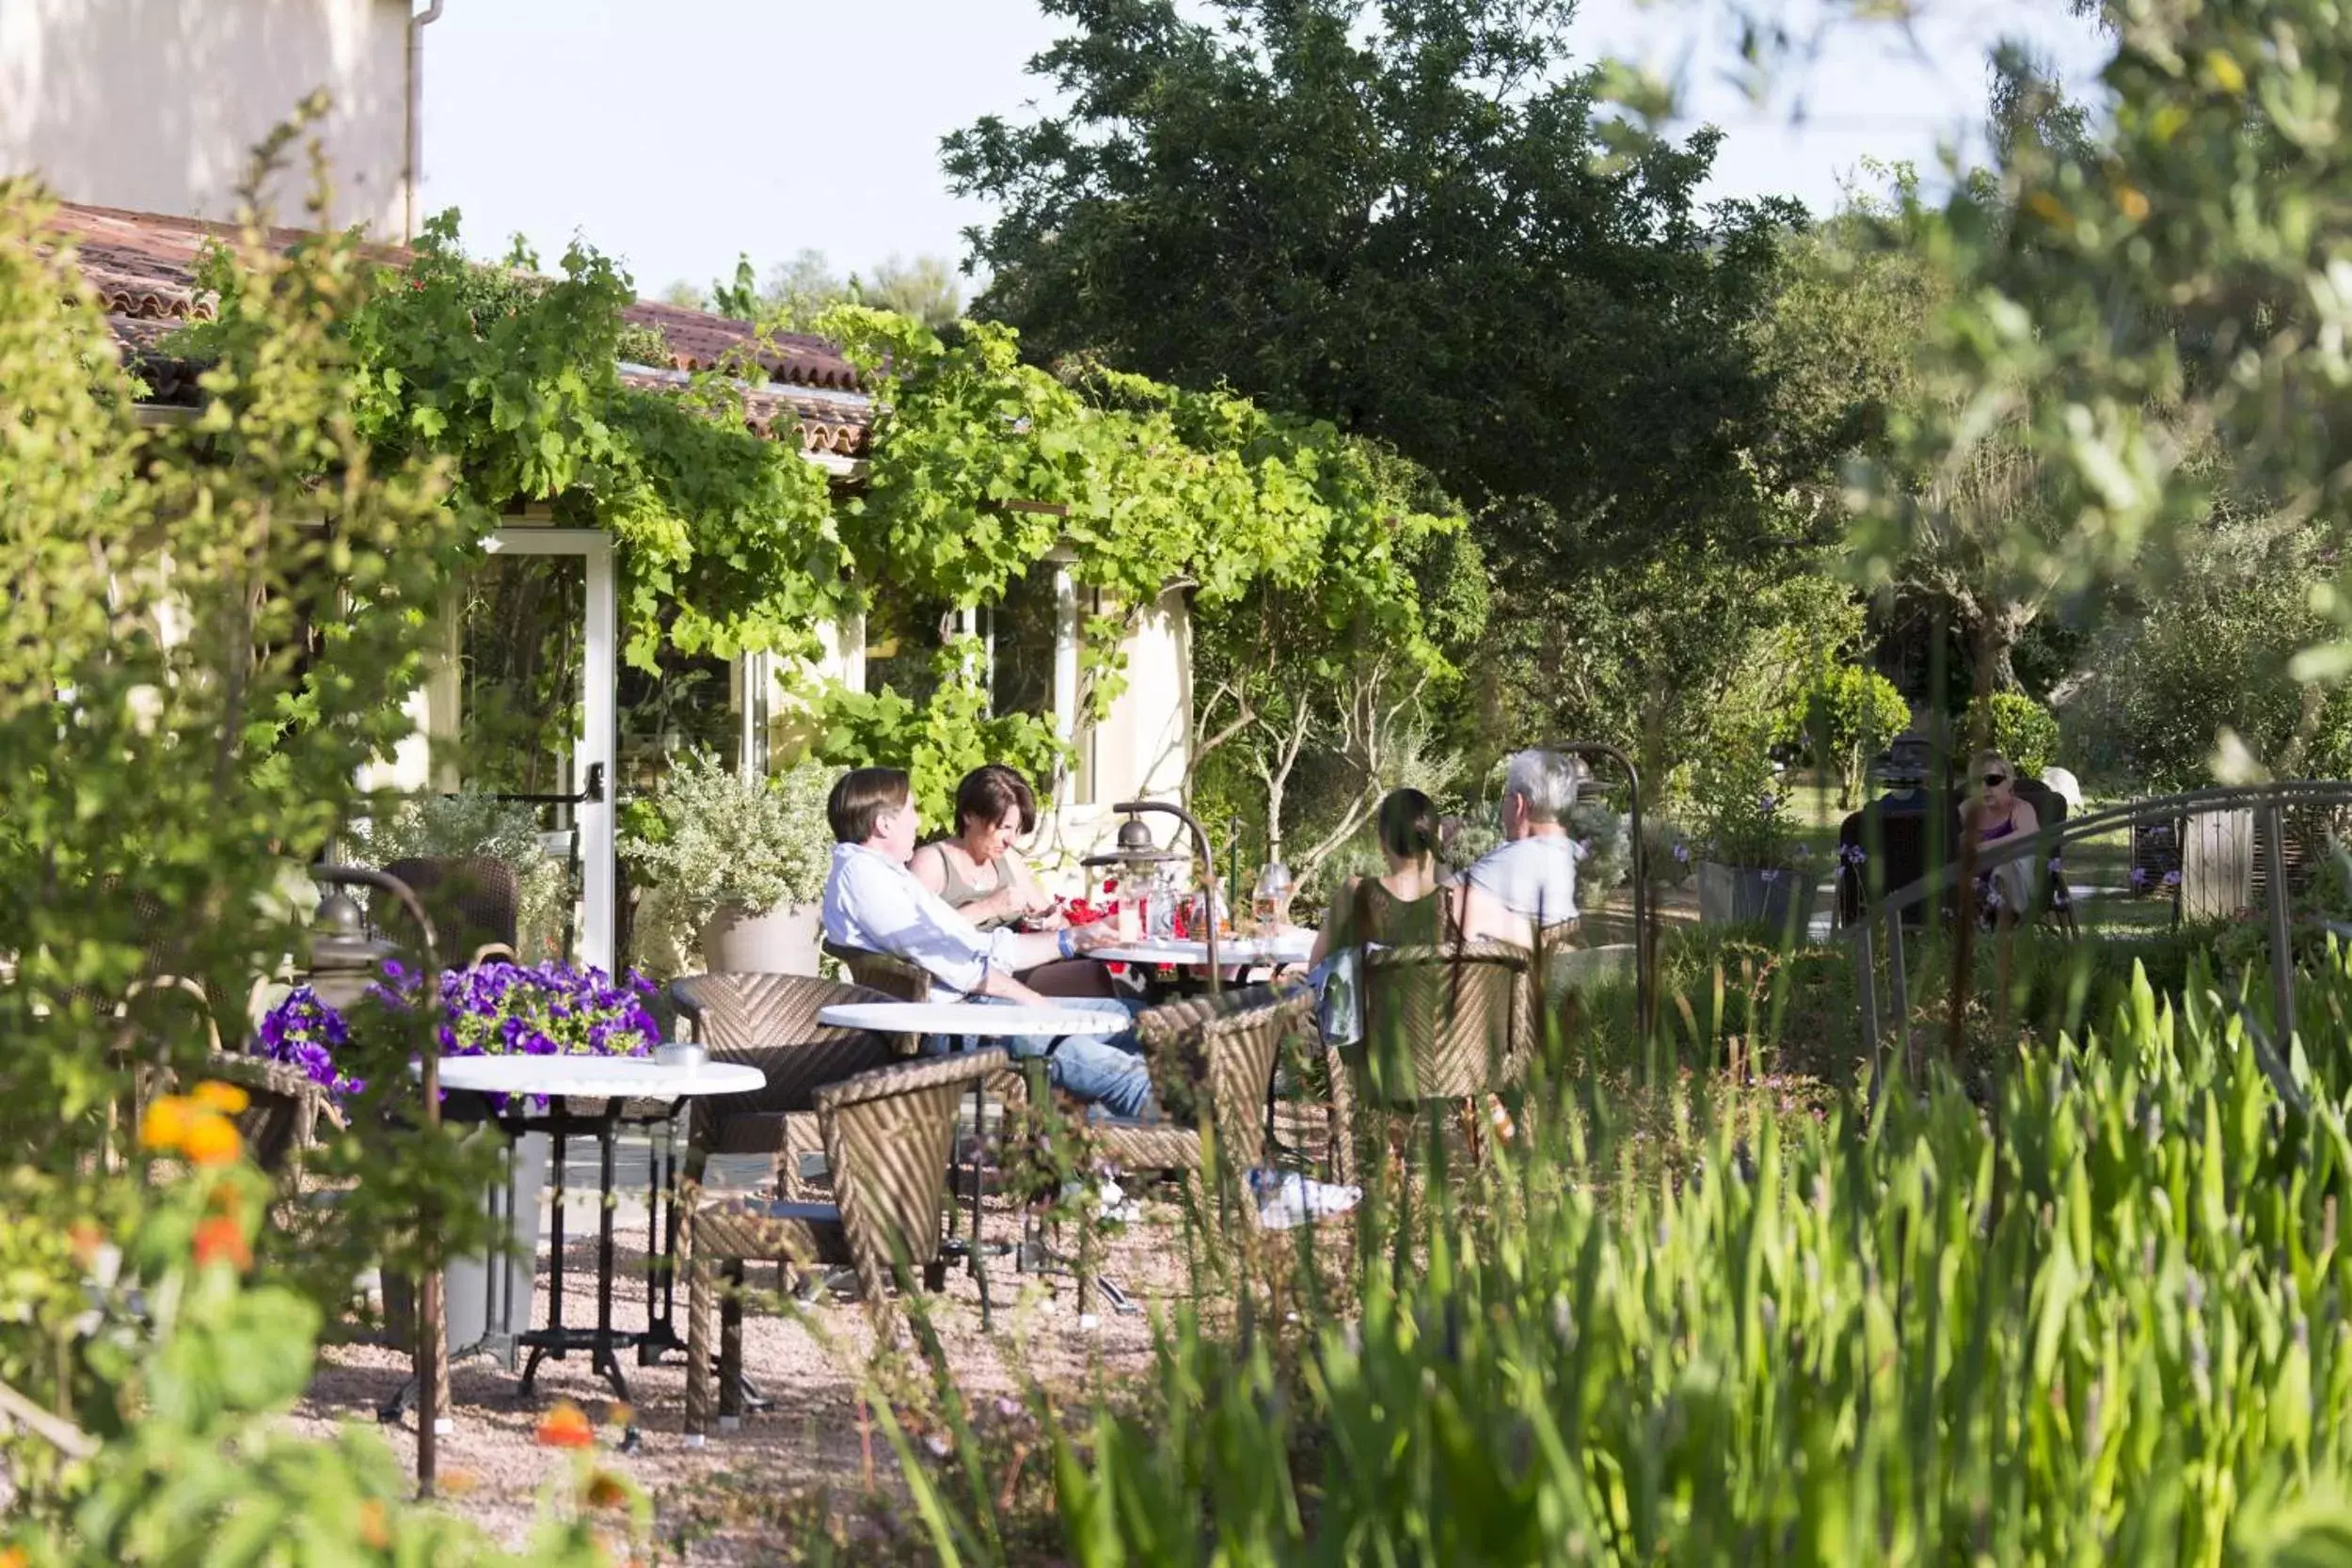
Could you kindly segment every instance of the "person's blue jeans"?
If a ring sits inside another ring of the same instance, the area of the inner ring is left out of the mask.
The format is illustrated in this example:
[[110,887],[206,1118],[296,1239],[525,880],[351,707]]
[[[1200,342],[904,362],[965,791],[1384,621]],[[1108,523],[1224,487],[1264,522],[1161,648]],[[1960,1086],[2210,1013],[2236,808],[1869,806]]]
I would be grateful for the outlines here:
[[[977,1046],[1001,1046],[1015,1059],[1045,1056],[1050,1084],[1079,1100],[1098,1104],[1114,1116],[1132,1117],[1157,1114],[1149,1070],[1131,1021],[1142,1005],[1117,998],[1057,998],[1052,1005],[1062,1010],[1115,1013],[1131,1025],[1109,1036],[1069,1036],[1057,1039],[1036,1036],[972,1037],[966,1043]],[[963,1000],[985,1005],[1014,1005],[1009,999],[972,994]],[[927,1049],[943,1052],[949,1043],[942,1037],[926,1040]]]

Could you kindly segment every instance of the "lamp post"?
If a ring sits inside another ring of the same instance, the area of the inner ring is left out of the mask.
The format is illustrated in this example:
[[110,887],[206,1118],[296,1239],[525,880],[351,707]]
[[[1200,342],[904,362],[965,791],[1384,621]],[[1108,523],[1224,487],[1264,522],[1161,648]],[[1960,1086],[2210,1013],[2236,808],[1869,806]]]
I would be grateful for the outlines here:
[[[323,897],[313,923],[310,948],[310,984],[325,1002],[339,1007],[357,1001],[380,974],[382,960],[400,950],[396,944],[368,936],[358,905],[346,892],[335,891]],[[442,1337],[442,1272],[435,1265],[419,1281],[413,1361],[419,1389],[417,1462],[420,1495],[430,1499],[436,1492],[438,1424],[447,1385],[447,1349]],[[438,1010],[440,997],[435,931],[421,902],[405,882],[371,868],[322,864],[310,869],[311,880],[336,888],[366,886],[400,903],[419,933],[422,1005],[429,1016]],[[421,1058],[422,1123],[429,1135],[440,1126],[438,1024],[426,1030]],[[437,1215],[429,1208],[419,1215],[420,1234],[429,1241],[437,1234]]]

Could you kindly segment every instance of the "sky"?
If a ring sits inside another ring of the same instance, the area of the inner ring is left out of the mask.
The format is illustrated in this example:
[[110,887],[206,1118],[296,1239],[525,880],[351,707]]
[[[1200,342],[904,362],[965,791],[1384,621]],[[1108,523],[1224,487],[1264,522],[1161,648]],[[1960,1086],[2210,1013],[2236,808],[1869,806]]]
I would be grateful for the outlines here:
[[[965,257],[961,230],[991,215],[985,203],[951,197],[939,163],[940,137],[989,113],[1019,119],[1047,89],[1023,68],[1055,35],[1032,0],[668,0],[658,7],[613,0],[453,0],[424,36],[423,210],[462,209],[468,249],[489,256],[520,231],[550,265],[576,235],[624,262],[645,295],[730,274],[740,252],[761,272],[806,248],[825,252],[838,270],[865,270],[892,256]],[[1681,128],[1710,120],[1725,130],[1708,197],[1789,195],[1826,212],[1865,157],[1911,161],[1932,174],[1947,146],[1971,150],[1985,99],[1985,51],[2000,37],[2030,38],[2074,84],[2086,83],[2101,56],[2096,36],[2056,0],[1930,0],[1915,31],[1847,24],[1758,103],[1724,75],[1730,30],[1701,0],[1587,0],[1573,35],[1585,54],[1623,57],[1680,80]],[[1795,0],[1779,16],[1792,34],[1819,33],[1818,0]]]

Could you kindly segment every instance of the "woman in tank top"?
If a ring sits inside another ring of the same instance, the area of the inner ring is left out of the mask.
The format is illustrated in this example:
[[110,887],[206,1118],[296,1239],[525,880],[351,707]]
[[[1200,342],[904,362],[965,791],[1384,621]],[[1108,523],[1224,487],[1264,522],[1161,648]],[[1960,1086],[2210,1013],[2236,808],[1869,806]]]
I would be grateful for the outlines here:
[[961,782],[956,795],[954,833],[917,849],[910,866],[918,880],[982,931],[1015,925],[1046,929],[1059,921],[1055,900],[1040,888],[1011,847],[1036,828],[1035,795],[1017,770],[993,763],[974,770]]
[[[2032,805],[2014,793],[2015,768],[1996,752],[1979,752],[1972,770],[1973,793],[1964,812],[1964,823],[1981,846],[1989,846],[2014,835],[2034,833],[2041,826]],[[1977,878],[1977,908],[1980,922],[1986,925],[2011,925],[2031,917],[2033,871],[2025,860],[2010,860],[1987,869]]]
[[[1012,768],[992,764],[974,770],[959,784],[955,805],[955,832],[916,850],[910,866],[918,880],[980,930],[1017,925],[1030,930],[1052,929],[1064,924],[1056,900],[1041,887],[1011,846],[1037,828],[1036,797],[1025,780]],[[1033,990],[1049,996],[1103,997],[1117,994],[1106,967],[1096,959],[1080,958],[1045,963],[1015,976]]]
[[1375,814],[1375,826],[1388,872],[1380,878],[1353,880],[1335,896],[1312,951],[1311,964],[1318,964],[1332,951],[1371,942],[1387,946],[1423,945],[1467,938],[1492,937],[1527,942],[1526,922],[1517,921],[1487,892],[1466,883],[1443,887],[1437,879],[1435,857],[1437,833],[1434,805],[1422,791],[1403,787],[1385,796]]

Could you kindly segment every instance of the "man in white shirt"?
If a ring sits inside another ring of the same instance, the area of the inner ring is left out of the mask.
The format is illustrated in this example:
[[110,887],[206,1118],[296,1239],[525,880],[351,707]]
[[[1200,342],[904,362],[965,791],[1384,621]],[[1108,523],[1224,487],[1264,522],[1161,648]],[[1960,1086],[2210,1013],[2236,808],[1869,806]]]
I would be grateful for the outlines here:
[[[1103,1010],[1131,1021],[1133,1011],[1121,1001],[1098,998],[1044,998],[1016,978],[1015,974],[1116,941],[1109,925],[1025,934],[1006,928],[981,933],[908,870],[919,827],[905,771],[893,768],[854,768],[836,783],[829,799],[828,818],[837,844],[821,907],[822,925],[834,943],[898,957],[931,974],[936,1000],[1015,1003],[1072,1011]],[[1099,1102],[1118,1117],[1146,1116],[1154,1109],[1149,1074],[1132,1028],[1111,1037],[1072,1036],[1052,1043],[1034,1037],[1007,1037],[1000,1041],[1012,1055],[1048,1054],[1050,1081],[1077,1099]]]
[[1544,928],[1577,920],[1576,863],[1582,853],[1569,836],[1565,821],[1575,801],[1581,769],[1573,759],[1544,750],[1527,750],[1508,758],[1500,815],[1504,842],[1463,871],[1459,879],[1484,891],[1518,916]]

